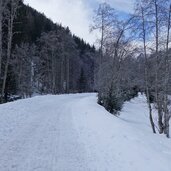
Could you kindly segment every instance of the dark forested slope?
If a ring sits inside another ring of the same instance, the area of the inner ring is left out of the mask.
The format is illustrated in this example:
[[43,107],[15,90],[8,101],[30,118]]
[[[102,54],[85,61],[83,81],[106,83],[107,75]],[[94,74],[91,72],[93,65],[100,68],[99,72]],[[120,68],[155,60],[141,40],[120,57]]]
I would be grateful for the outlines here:
[[[12,47],[10,53],[9,61],[7,60],[9,37],[9,28],[8,21],[10,20],[4,12],[3,17],[3,23],[5,23],[2,30],[3,39],[2,68],[0,84],[1,88],[0,88],[3,100],[7,101],[10,96],[15,94],[24,97],[30,96],[34,93],[39,93],[43,94],[50,93],[55,94],[59,93],[82,92],[89,92],[94,90],[94,70],[97,53],[93,45],[91,46],[83,40],[71,33],[68,27],[66,28],[59,24],[54,23],[43,14],[37,11],[29,6],[25,5],[22,1],[18,1],[16,12],[16,16],[14,19],[12,32],[13,34],[11,45]],[[13,5],[9,3],[6,7],[10,14]],[[4,80],[6,65],[7,67],[7,78]],[[4,81],[5,82],[5,89],[3,90]]]

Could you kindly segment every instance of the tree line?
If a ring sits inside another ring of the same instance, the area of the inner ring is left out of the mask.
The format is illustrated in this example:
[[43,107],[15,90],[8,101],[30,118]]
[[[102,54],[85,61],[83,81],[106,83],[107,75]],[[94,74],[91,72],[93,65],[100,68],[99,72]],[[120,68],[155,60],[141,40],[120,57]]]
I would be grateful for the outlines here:
[[[98,41],[99,43],[100,53],[98,63],[97,72],[95,73],[96,77],[95,86],[99,93],[98,96],[98,100],[99,104],[103,105],[107,110],[116,115],[121,108],[125,100],[127,100],[135,96],[140,92],[145,93],[147,100],[149,112],[149,117],[153,133],[159,132],[160,134],[164,134],[169,138],[169,121],[171,116],[170,105],[170,96],[171,92],[170,88],[171,82],[170,77],[171,73],[170,69],[171,63],[170,49],[171,9],[171,4],[169,0],[138,0],[135,4],[134,12],[123,19],[120,17],[118,12],[107,3],[102,3],[96,11],[94,18],[94,23],[92,26],[92,31],[98,30],[100,34]],[[155,123],[154,119],[153,106],[157,110],[158,118],[158,124]]]
[[94,91],[94,71],[97,53],[94,46],[91,46],[83,40],[74,35],[72,35],[68,27],[64,28],[59,24],[55,24],[49,19],[29,6],[24,5],[22,0],[0,0],[0,88],[1,94],[0,98],[2,103],[18,98],[31,97],[34,93],[43,94],[49,94],[47,93],[56,94],[78,92],[89,92]]

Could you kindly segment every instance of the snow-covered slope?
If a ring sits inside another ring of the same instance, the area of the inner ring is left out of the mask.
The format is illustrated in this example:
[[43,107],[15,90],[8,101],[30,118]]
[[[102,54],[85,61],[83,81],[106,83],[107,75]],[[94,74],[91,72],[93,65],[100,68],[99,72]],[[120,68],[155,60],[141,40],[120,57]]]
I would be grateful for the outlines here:
[[147,108],[144,97],[140,96],[134,99],[129,102],[125,103],[121,116],[117,118],[105,111],[104,108],[96,104],[96,94],[76,94],[78,95],[45,96],[22,100],[0,106],[0,171],[171,171],[171,140],[159,135],[152,135],[149,124]]

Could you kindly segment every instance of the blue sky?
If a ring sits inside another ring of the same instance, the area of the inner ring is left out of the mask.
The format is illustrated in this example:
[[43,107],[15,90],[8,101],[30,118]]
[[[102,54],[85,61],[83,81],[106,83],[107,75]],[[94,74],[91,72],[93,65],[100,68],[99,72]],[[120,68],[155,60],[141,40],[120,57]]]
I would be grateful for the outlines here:
[[90,34],[89,31],[89,27],[92,21],[94,10],[98,8],[98,4],[105,1],[105,2],[109,3],[112,7],[119,11],[121,15],[125,15],[133,10],[133,4],[134,0],[24,0],[25,3],[30,5],[32,7],[45,14],[48,18],[52,19],[55,23],[60,23],[64,26],[69,26],[70,30],[75,34],[90,43],[93,44],[97,38],[97,34]]

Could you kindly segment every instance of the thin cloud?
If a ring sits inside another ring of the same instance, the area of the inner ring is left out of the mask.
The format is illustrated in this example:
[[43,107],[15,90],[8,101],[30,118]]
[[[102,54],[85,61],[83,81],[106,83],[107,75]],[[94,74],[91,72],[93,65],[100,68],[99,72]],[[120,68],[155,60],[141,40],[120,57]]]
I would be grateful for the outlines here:
[[[25,4],[28,4],[44,14],[55,22],[60,23],[64,26],[69,26],[69,27],[73,34],[75,34],[88,42],[92,44],[95,42],[96,37],[95,35],[90,33],[89,31],[89,27],[92,21],[93,11],[99,5],[97,4],[103,1],[101,0],[94,0],[93,2],[89,0],[24,0]],[[119,10],[126,11],[130,11],[131,7],[131,3],[126,0],[109,0],[108,2],[115,8]]]
[[[106,2],[108,2],[110,4],[116,9],[120,11],[128,13],[133,11],[134,4],[135,0],[106,0]],[[102,1],[105,2],[103,0],[99,0],[97,1],[102,2]]]

